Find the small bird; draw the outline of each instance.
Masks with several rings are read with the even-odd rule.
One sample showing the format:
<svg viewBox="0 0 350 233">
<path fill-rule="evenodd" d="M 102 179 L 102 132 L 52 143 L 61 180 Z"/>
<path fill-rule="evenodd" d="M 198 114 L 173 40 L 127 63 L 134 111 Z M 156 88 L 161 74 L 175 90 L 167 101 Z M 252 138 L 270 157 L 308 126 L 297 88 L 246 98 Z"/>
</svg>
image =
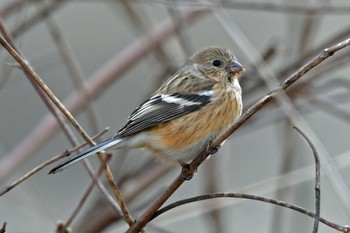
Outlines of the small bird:
<svg viewBox="0 0 350 233">
<path fill-rule="evenodd" d="M 238 79 L 245 70 L 231 51 L 223 47 L 213 46 L 201 49 L 189 58 L 182 67 L 159 88 L 153 95 L 134 110 L 129 117 L 125 126 L 117 132 L 114 136 L 76 154 L 52 169 L 49 173 L 55 173 L 93 154 L 110 149 L 129 148 L 144 148 L 156 155 L 185 164 L 192 161 L 206 146 L 239 118 L 242 112 L 242 94 Z"/>
</svg>

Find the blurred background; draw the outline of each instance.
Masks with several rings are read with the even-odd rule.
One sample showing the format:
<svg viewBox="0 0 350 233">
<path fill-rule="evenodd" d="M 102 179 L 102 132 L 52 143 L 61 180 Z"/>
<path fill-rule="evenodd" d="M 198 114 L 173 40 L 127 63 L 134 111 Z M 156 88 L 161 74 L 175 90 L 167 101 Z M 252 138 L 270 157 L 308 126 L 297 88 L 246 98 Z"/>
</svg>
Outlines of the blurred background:
<svg viewBox="0 0 350 233">
<path fill-rule="evenodd" d="M 322 50 L 350 36 L 350 3 L 345 0 L 292 1 L 288 0 L 263 1 L 257 0 L 247 2 L 231 0 L 222 1 L 148 0 L 141 1 L 113 0 L 94 1 L 84 0 L 0 0 L 0 13 L 3 26 L 11 33 L 19 49 L 42 79 L 78 120 L 82 127 L 92 136 L 109 125 L 110 129 L 100 140 L 112 135 L 125 124 L 128 115 L 190 56 L 199 49 L 211 45 L 220 45 L 231 49 L 247 70 L 241 79 L 245 110 Z M 279 199 L 299 205 L 315 212 L 315 173 L 313 153 L 306 142 L 292 127 L 294 123 L 309 136 L 319 153 L 321 162 L 321 216 L 340 225 L 349 224 L 350 214 L 350 151 L 349 136 L 350 132 L 349 77 L 350 48 L 345 48 L 312 70 L 288 90 L 288 98 L 270 104 L 256 114 L 230 137 L 218 152 L 202 164 L 192 180 L 183 184 L 167 203 L 202 194 L 217 192 L 234 192 L 254 194 Z M 79 163 L 55 175 L 46 175 L 54 165 L 50 165 L 0 197 L 0 224 L 7 222 L 7 232 L 55 232 L 59 221 L 66 223 L 70 218 L 73 232 L 124 232 L 128 225 L 119 218 L 96 186 L 77 214 L 72 214 L 92 180 L 83 165 Z M 36 91 L 13 59 L 1 47 L 0 52 L 0 188 L 7 186 L 38 165 L 73 147 Z M 312 232 L 313 219 L 291 210 L 256 201 L 237 199 L 212 199 L 183 206 L 166 213 L 148 224 L 145 232 L 264 232 L 268 233 Z M 114 152 L 110 164 L 113 173 L 133 215 L 139 217 L 180 172 L 180 168 L 154 159 L 149 153 L 141 150 Z M 337 232 L 321 223 L 319 232 Z M 89 160 L 96 171 L 99 166 L 99 161 L 94 157 Z M 106 183 L 105 175 L 100 175 L 101 182 Z M 81 144 L 84 139 L 75 134 Z"/>
</svg>

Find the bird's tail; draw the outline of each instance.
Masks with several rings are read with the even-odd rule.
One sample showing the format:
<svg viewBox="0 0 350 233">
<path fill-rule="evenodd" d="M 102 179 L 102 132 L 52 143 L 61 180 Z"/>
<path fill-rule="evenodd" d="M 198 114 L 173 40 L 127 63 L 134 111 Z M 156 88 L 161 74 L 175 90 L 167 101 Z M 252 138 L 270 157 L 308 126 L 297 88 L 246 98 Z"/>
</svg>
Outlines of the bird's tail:
<svg viewBox="0 0 350 233">
<path fill-rule="evenodd" d="M 122 141 L 123 141 L 123 139 L 117 138 L 110 138 L 99 143 L 76 154 L 66 160 L 57 166 L 50 170 L 49 174 L 53 174 L 57 172 L 61 171 L 67 167 L 79 161 L 88 157 L 89 156 L 99 152 L 103 151 L 116 145 Z"/>
</svg>

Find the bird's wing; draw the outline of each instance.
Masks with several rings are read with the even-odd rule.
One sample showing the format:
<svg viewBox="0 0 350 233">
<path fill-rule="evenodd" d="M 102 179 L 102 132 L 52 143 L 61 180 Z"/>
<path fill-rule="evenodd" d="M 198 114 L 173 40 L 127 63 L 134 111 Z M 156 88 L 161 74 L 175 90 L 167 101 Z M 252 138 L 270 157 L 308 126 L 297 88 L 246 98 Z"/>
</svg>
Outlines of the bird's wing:
<svg viewBox="0 0 350 233">
<path fill-rule="evenodd" d="M 125 137 L 133 134 L 150 127 L 158 124 L 164 122 L 174 119 L 192 112 L 197 110 L 206 105 L 210 102 L 213 97 L 213 91 L 204 91 L 193 94 L 176 93 L 170 94 L 157 94 L 153 96 L 138 107 L 134 111 L 130 116 L 126 125 L 120 130 L 116 136 Z"/>
</svg>

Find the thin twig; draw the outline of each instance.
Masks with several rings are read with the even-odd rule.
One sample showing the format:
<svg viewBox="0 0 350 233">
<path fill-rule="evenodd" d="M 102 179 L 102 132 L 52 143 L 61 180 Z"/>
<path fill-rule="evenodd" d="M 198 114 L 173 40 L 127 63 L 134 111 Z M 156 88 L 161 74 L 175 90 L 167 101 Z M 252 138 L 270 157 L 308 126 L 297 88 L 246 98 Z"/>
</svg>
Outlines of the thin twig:
<svg viewBox="0 0 350 233">
<path fill-rule="evenodd" d="M 30 73 L 25 70 L 24 69 L 24 73 L 39 95 L 44 103 L 53 115 L 60 126 L 63 132 L 66 136 L 67 138 L 74 147 L 78 145 L 78 143 L 75 137 L 75 136 L 71 130 L 68 126 L 66 122 L 63 118 L 62 115 L 53 104 L 48 97 L 35 81 L 33 77 Z M 18 53 L 19 57 L 23 57 L 23 56 L 18 48 L 15 43 L 14 39 L 5 26 L 2 20 L 0 18 L 0 30 L 3 35 L 5 39 L 8 43 L 10 48 L 17 53 Z"/>
<path fill-rule="evenodd" d="M 47 95 L 56 106 L 65 116 L 82 137 L 91 145 L 95 145 L 95 144 L 72 115 L 47 86 L 36 73 L 33 69 L 28 63 L 28 62 L 23 59 L 1 35 L 0 38 L 0 43 L 13 57 L 34 80 Z M 112 174 L 110 170 L 102 153 L 97 153 L 98 156 L 104 168 L 106 176 L 108 180 L 116 199 L 122 210 L 124 215 L 126 218 L 129 225 L 133 224 L 133 219 L 127 208 L 126 204 L 124 202 L 121 196 L 120 191 L 115 182 Z"/>
<path fill-rule="evenodd" d="M 24 60 L 20 54 L 1 36 L 0 37 L 0 43 L 11 55 L 22 67 L 33 79 L 47 95 L 50 99 L 59 109 L 66 117 L 71 123 L 75 129 L 79 132 L 86 141 L 93 145 L 94 144 L 89 137 L 85 132 L 77 121 L 53 93 L 49 88 L 43 81 L 39 76 L 28 63 L 26 60 Z"/>
<path fill-rule="evenodd" d="M 186 204 L 199 201 L 212 199 L 217 198 L 237 198 L 246 199 L 264 202 L 269 203 L 291 209 L 311 217 L 316 219 L 317 217 L 315 213 L 309 211 L 304 208 L 297 205 L 274 199 L 251 194 L 233 193 L 215 193 L 211 194 L 202 195 L 177 201 L 173 203 L 162 208 L 158 211 L 152 216 L 152 220 L 157 217 L 166 212 L 176 207 Z M 320 221 L 326 225 L 332 228 L 342 232 L 349 232 L 350 228 L 347 226 L 342 226 L 335 223 L 329 221 L 323 218 L 319 218 Z"/>
<path fill-rule="evenodd" d="M 0 192 L 0 196 L 1 196 L 13 189 L 15 187 L 23 182 L 35 174 L 43 169 L 47 166 L 63 158 L 68 156 L 72 153 L 87 145 L 87 143 L 86 142 L 79 145 L 60 154 L 55 156 L 36 167 L 11 184 L 12 185 L 5 186 Z M 101 136 L 108 131 L 108 128 L 105 129 L 94 136 L 93 135 L 93 139 L 99 138 Z"/>
<path fill-rule="evenodd" d="M 74 144 L 74 136 L 70 129 L 67 125 L 62 116 L 57 109 L 49 99 L 48 97 L 35 81 L 29 72 L 28 72 L 24 70 L 24 72 L 26 76 L 37 92 L 46 106 L 50 111 L 60 126 L 63 132 L 71 143 L 71 144 L 76 146 L 78 143 Z M 20 57 L 24 57 L 23 55 L 16 45 L 14 39 L 9 31 L 8 31 L 0 17 L 0 30 L 4 37 L 5 41 L 7 41 L 10 46 Z"/>
<path fill-rule="evenodd" d="M 60 126 L 67 138 L 75 148 L 79 143 L 77 139 L 72 131 L 68 126 L 66 122 L 63 118 L 61 114 L 53 104 L 48 97 L 42 88 L 40 88 L 38 83 L 34 81 L 34 76 L 28 71 L 24 70 L 26 75 L 39 94 L 43 101 L 51 112 L 52 112 Z M 115 209 L 117 213 L 121 213 L 120 212 L 114 201 L 113 201 L 103 185 L 100 180 L 96 179 L 94 175 L 93 176 L 93 171 L 91 166 L 87 160 L 84 160 L 83 163 L 86 168 L 93 179 L 93 182 L 97 183 L 98 188 L 100 189 L 103 195 L 106 199 L 113 209 Z M 13 48 L 18 53 L 20 57 L 24 57 L 17 48 L 13 39 L 11 35 L 5 27 L 0 19 L 0 29 L 6 39 Z"/>
<path fill-rule="evenodd" d="M 320 217 L 320 198 L 321 193 L 320 188 L 320 163 L 317 151 L 315 147 L 311 141 L 304 132 L 297 127 L 295 126 L 292 127 L 297 130 L 307 142 L 312 150 L 314 156 L 315 162 L 315 186 L 316 210 L 315 217 L 314 215 L 315 220 L 314 224 L 313 233 L 317 233 L 318 232 L 318 228 Z"/>
<path fill-rule="evenodd" d="M 350 45 L 350 38 L 349 38 L 329 48 L 324 49 L 322 53 L 312 59 L 299 69 L 293 74 L 284 81 L 280 86 L 275 89 L 271 91 L 259 100 L 247 110 L 242 115 L 231 127 L 213 141 L 211 148 L 212 149 L 219 147 L 222 142 L 227 138 L 249 119 L 258 111 L 265 106 L 281 92 L 285 90 L 309 71 L 331 56 L 336 52 Z M 191 177 L 198 168 L 198 167 L 208 156 L 207 150 L 205 148 L 189 165 L 188 169 L 186 169 L 187 174 L 179 174 L 178 176 L 170 185 L 165 191 L 133 225 L 129 228 L 127 232 L 137 232 L 141 230 L 149 221 L 155 213 L 165 202 L 182 184 L 185 181 L 184 176 Z"/>
</svg>

